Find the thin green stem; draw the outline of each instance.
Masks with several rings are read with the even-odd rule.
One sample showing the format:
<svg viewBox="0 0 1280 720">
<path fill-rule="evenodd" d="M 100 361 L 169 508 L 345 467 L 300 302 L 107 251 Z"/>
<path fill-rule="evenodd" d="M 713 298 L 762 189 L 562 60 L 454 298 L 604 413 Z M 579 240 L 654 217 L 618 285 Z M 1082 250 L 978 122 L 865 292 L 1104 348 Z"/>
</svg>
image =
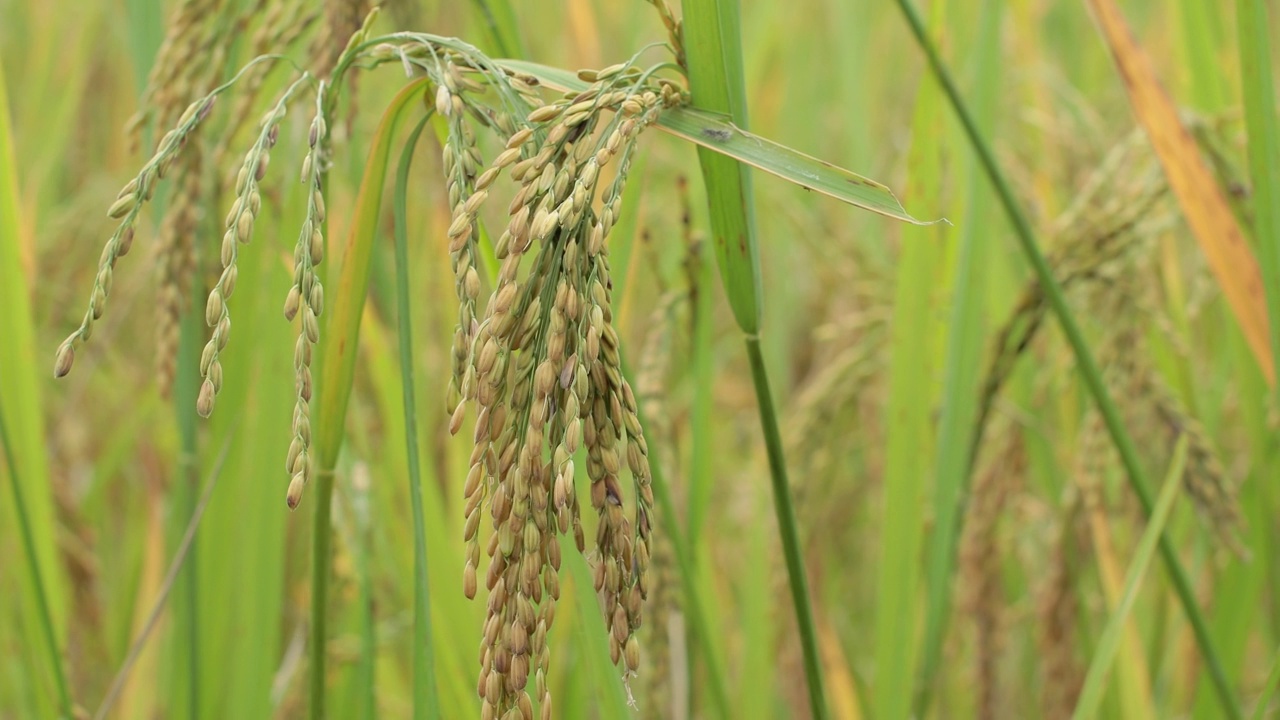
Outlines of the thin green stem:
<svg viewBox="0 0 1280 720">
<path fill-rule="evenodd" d="M 193 503 L 193 511 L 175 550 L 173 558 L 161 584 L 155 600 L 143 624 L 140 632 L 133 642 L 94 716 L 94 720 L 104 720 L 112 708 L 136 662 L 161 616 L 162 611 L 194 546 L 195 536 L 224 466 L 239 424 L 237 420 L 230 428 L 222 448 L 215 460 L 204 490 L 197 503 Z"/>
<path fill-rule="evenodd" d="M 414 605 L 413 678 L 414 720 L 435 720 L 441 716 L 433 664 L 433 641 L 430 613 L 425 529 L 414 393 L 406 218 L 407 214 L 406 185 L 415 147 L 430 115 L 424 115 L 408 138 L 400 160 L 393 200 L 397 303 L 399 346 L 410 496 L 414 526 Z"/>
<path fill-rule="evenodd" d="M 827 715 L 809 591 L 802 557 L 776 413 L 773 403 L 765 364 L 758 337 L 748 335 L 746 342 L 768 457 L 775 509 L 788 572 L 788 577 L 802 648 L 812 717 L 816 720 L 824 720 Z"/>
<path fill-rule="evenodd" d="M 321 720 L 325 717 L 325 679 L 327 624 L 327 594 L 330 571 L 332 497 L 334 484 L 334 471 L 323 470 L 317 473 L 317 487 L 312 495 L 315 504 L 312 539 L 312 576 L 310 646 L 310 719 Z"/>
<path fill-rule="evenodd" d="M 174 386 L 173 399 L 180 440 L 180 452 L 177 464 L 178 484 L 173 498 L 178 511 L 173 515 L 175 520 L 192 517 L 195 512 L 200 479 L 197 463 L 197 444 L 196 407 L 199 384 L 198 366 L 203 336 L 203 318 L 196 315 L 203 306 L 202 290 L 193 282 L 191 304 L 181 318 L 179 348 Z M 178 643 L 178 655 L 185 666 L 187 687 L 187 717 L 197 720 L 200 714 L 200 669 L 199 614 L 197 558 L 192 537 L 192 546 L 182 570 L 178 588 L 180 597 L 175 605 L 175 619 L 179 627 L 175 637 Z M 180 546 L 186 529 L 184 523 L 174 522 L 174 542 Z"/>
<path fill-rule="evenodd" d="M 35 543 L 16 465 L 11 450 L 11 445 L 5 424 L 3 412 L 0 410 L 0 448 L 4 449 L 16 514 L 19 522 L 24 554 L 35 590 L 40 623 L 50 657 L 58 696 L 61 717 L 66 720 L 74 718 L 68 685 L 54 628 L 46 590 L 40 571 L 36 554 Z"/>
<path fill-rule="evenodd" d="M 1147 517 L 1151 516 L 1153 508 L 1152 496 L 1134 444 L 1123 424 L 1118 409 L 1105 386 L 1100 369 L 1090 350 L 1025 216 L 985 139 L 976 124 L 910 0 L 897 0 L 901 10 L 962 125 L 970 143 L 1001 202 L 1023 250 L 1036 275 L 1074 353 L 1081 374 L 1097 405 L 1126 470 L 1126 476 Z M 1159 544 L 1162 558 L 1199 646 L 1207 669 L 1227 718 L 1239 719 L 1242 715 L 1213 644 L 1189 579 L 1167 534 L 1161 533 Z"/>
</svg>

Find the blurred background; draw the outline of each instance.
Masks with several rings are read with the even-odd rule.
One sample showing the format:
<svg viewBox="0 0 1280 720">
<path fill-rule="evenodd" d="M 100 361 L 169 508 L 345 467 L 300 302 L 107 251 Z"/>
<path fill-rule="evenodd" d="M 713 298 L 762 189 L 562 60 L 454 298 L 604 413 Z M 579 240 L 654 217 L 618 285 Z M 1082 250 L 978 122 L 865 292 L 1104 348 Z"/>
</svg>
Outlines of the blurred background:
<svg viewBox="0 0 1280 720">
<path fill-rule="evenodd" d="M 927 690 L 927 717 L 1068 718 L 1146 524 L 1107 434 L 991 190 L 894 3 L 865 0 L 759 0 L 742 5 L 742 25 L 751 131 L 890 185 L 913 216 L 950 222 L 916 228 L 866 213 L 760 173 L 755 184 L 765 295 L 764 345 L 780 415 L 833 718 L 886 717 Z M 21 488 L 73 700 L 94 713 L 152 611 L 201 489 L 221 469 L 180 579 L 121 689 L 109 717 L 301 717 L 306 709 L 310 507 L 285 508 L 294 329 L 279 313 L 291 280 L 291 248 L 305 205 L 292 174 L 302 161 L 311 107 L 301 102 L 284 120 L 253 243 L 242 247 L 224 389 L 211 420 L 194 417 L 195 368 L 175 358 L 175 323 L 216 276 L 220 220 L 252 128 L 290 79 L 287 65 L 271 70 L 251 104 L 221 101 L 201 142 L 203 187 L 180 228 L 192 247 L 190 289 L 173 280 L 174 251 L 158 241 L 172 189 L 141 217 L 133 252 L 117 266 L 109 308 L 66 379 L 52 379 L 53 352 L 83 316 L 103 243 L 115 227 L 104 211 L 141 165 L 166 125 L 155 116 L 128 132 L 177 3 L 158 0 L 0 1 L 0 113 L 7 113 L 11 154 L 0 153 L 0 404 L 12 466 L 0 467 L 0 718 L 56 717 L 57 697 L 10 486 Z M 1187 473 L 1165 530 L 1190 577 L 1229 685 L 1248 711 L 1262 692 L 1280 635 L 1276 419 L 1266 382 L 1136 120 L 1108 49 L 1084 3 L 1037 0 L 933 0 L 923 5 L 935 38 L 1024 204 L 1109 382 L 1153 485 L 1163 484 L 1179 435 L 1188 438 Z M 735 718 L 808 717 L 804 677 L 779 544 L 750 370 L 710 254 L 706 202 L 693 147 L 656 130 L 645 134 L 611 246 L 616 323 L 647 421 L 646 438 L 672 489 L 693 554 L 708 627 L 689 623 L 669 548 L 655 548 L 641 672 L 624 687 L 609 659 L 585 564 L 576 560 L 552 637 L 551 689 L 561 718 L 716 718 L 691 633 L 706 633 Z M 389 235 L 377 246 L 335 503 L 328 678 L 331 717 L 408 717 L 411 708 L 412 548 L 395 324 L 393 250 Z M 409 197 L 411 294 L 436 669 L 444 718 L 479 716 L 475 680 L 485 601 L 464 599 L 461 490 L 471 443 L 448 435 L 445 399 L 456 310 L 445 232 L 450 220 L 436 143 L 429 136 L 420 146 Z M 1245 153 L 1235 16 L 1229 4 L 1182 0 L 1130 0 L 1122 10 L 1246 231 L 1254 215 Z M 1158 559 L 1143 576 L 1100 710 L 1108 718 L 1224 717 L 1185 615 Z M 639 0 L 514 3 L 515 45 L 526 59 L 569 69 L 605 67 L 668 37 L 653 7 Z M 324 61 L 328 17 L 310 2 L 228 0 L 242 21 L 223 43 L 173 59 L 219 82 L 268 45 L 306 67 Z M 328 191 L 333 238 L 344 238 L 374 126 L 405 77 L 397 64 L 359 75 L 358 90 L 341 105 Z M 389 0 L 373 32 L 413 29 L 459 37 L 499 55 L 484 3 Z M 932 575 L 940 521 L 965 499 L 952 564 Z M 930 609 L 942 601 L 947 621 L 930 640 Z M 179 91 L 178 111 L 209 87 Z M 647 64 L 670 59 L 660 46 L 645 53 Z M 982 404 L 985 430 L 970 453 Z M 481 142 L 488 159 L 501 139 Z"/>
</svg>

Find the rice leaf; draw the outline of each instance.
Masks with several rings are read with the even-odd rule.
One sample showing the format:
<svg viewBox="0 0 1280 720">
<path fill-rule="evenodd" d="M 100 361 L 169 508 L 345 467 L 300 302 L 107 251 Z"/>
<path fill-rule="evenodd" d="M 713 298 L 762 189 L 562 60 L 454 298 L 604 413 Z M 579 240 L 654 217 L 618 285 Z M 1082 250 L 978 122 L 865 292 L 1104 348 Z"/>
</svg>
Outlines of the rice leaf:
<svg viewBox="0 0 1280 720">
<path fill-rule="evenodd" d="M 1274 336 L 1268 325 L 1267 302 L 1261 272 L 1221 188 L 1202 158 L 1198 147 L 1178 116 L 1177 109 L 1161 85 L 1153 67 L 1112 0 L 1089 0 L 1089 4 L 1122 78 L 1135 114 L 1146 131 L 1163 166 L 1170 186 L 1264 374 L 1274 387 L 1276 379 L 1275 357 L 1268 338 Z"/>
<path fill-rule="evenodd" d="M 1248 155 L 1253 194 L 1255 217 L 1254 237 L 1265 283 L 1267 315 L 1270 319 L 1270 345 L 1276 366 L 1271 378 L 1280 377 L 1280 129 L 1277 125 L 1269 34 L 1272 28 L 1268 15 L 1268 4 L 1259 0 L 1237 0 L 1237 22 L 1246 129 L 1248 134 Z"/>
<path fill-rule="evenodd" d="M 27 274 L 20 247 L 17 170 L 8 111 L 9 105 L 3 67 L 0 65 L 0 397 L 4 398 L 0 419 L 12 431 L 0 441 L 7 459 L 7 477 L 15 500 L 0 511 L 5 526 L 19 528 L 31 590 L 14 592 L 21 600 L 23 632 L 35 643 L 36 626 L 40 628 L 41 651 L 50 669 L 60 712 L 70 718 L 71 702 L 54 618 L 63 618 L 62 584 L 55 553 L 54 514 L 50 486 L 38 377 L 33 352 L 36 345 Z"/>
<path fill-rule="evenodd" d="M 440 710 L 433 663 L 434 648 L 431 621 L 427 569 L 427 553 L 420 465 L 417 437 L 409 292 L 407 226 L 407 193 L 408 175 L 417 141 L 430 116 L 424 116 L 412 132 L 406 142 L 397 172 L 393 206 L 396 265 L 396 290 L 399 342 L 408 466 L 409 494 L 414 522 L 413 538 L 414 550 L 414 597 L 413 672 L 414 720 L 440 718 Z"/>
<path fill-rule="evenodd" d="M 992 250 L 988 232 L 992 198 L 989 189 L 983 187 L 976 158 L 967 159 L 967 205 L 961 227 L 951 292 L 952 302 L 943 370 L 944 375 L 934 472 L 934 499 L 936 523 L 928 551 L 927 605 L 920 677 L 921 686 L 915 714 L 924 718 L 933 692 L 932 684 L 941 659 L 951 601 L 952 577 L 955 570 L 956 546 L 964 519 L 964 498 L 968 495 L 971 438 L 976 432 L 977 401 L 985 336 L 984 311 L 989 259 Z M 980 33 L 975 44 L 975 106 L 979 122 L 989 133 L 994 123 L 995 94 L 1000 78 L 997 50 L 1000 46 L 1000 21 L 1004 11 L 1002 0 L 988 0 L 982 4 Z"/>
<path fill-rule="evenodd" d="M 935 438 L 932 426 L 935 318 L 934 294 L 943 256 L 936 248 L 944 246 L 946 225 L 922 229 L 903 227 L 896 267 L 889 346 L 888 399 L 882 422 L 887 430 L 882 513 L 874 634 L 875 679 L 870 699 L 876 717 L 903 718 L 910 716 L 917 677 L 920 560 L 924 543 L 926 479 L 932 472 L 931 463 Z M 923 73 L 918 83 L 911 127 L 911 145 L 908 157 L 909 193 L 934 193 L 941 183 L 945 144 L 941 96 L 933 78 Z M 935 28 L 946 28 L 946 2 L 932 4 L 930 23 Z"/>
<path fill-rule="evenodd" d="M 387 107 L 372 141 L 345 250 L 341 257 L 337 291 L 330 294 L 337 300 L 323 331 L 315 433 L 318 486 L 313 494 L 316 507 L 313 526 L 311 623 L 310 712 L 312 718 L 324 718 L 325 689 L 327 592 L 330 563 L 331 508 L 334 473 L 345 430 L 346 411 L 354 378 L 360 323 L 368 287 L 370 260 L 377 231 L 386 173 L 390 160 L 391 145 L 403 113 L 418 100 L 428 78 L 421 78 L 406 85 Z"/>
<path fill-rule="evenodd" d="M 1037 241 L 1022 207 L 1015 198 L 1003 172 L 958 90 L 911 0 L 898 0 L 898 6 L 961 122 L 968 139 L 1002 204 L 1025 256 L 1031 265 L 1075 356 L 1079 371 L 1096 403 L 1123 464 L 1129 485 L 1149 516 L 1153 503 L 1143 467 L 1138 458 L 1136 447 L 1103 380 L 1098 364 Z M 1181 604 L 1190 624 L 1224 712 L 1230 718 L 1240 718 L 1241 714 L 1188 577 L 1169 538 L 1162 536 L 1160 543 L 1161 554 Z"/>
<path fill-rule="evenodd" d="M 908 214 L 889 188 L 880 183 L 751 133 L 737 126 L 725 115 L 694 108 L 678 108 L 664 112 L 657 125 L 662 129 L 706 149 L 741 162 L 813 191 L 890 218 L 915 224 L 930 224 Z M 587 85 L 567 71 L 523 61 L 503 60 L 499 64 L 537 77 L 547 86 L 566 91 L 583 89 Z"/>
<path fill-rule="evenodd" d="M 1106 624 L 1094 653 L 1079 700 L 1072 720 L 1082 720 L 1095 717 L 1105 688 L 1105 683 L 1126 627 L 1130 627 L 1128 619 L 1178 493 L 1186 463 L 1188 442 L 1185 435 L 1179 439 L 1162 489 L 1150 518 L 1138 544 L 1125 581 L 1123 592 Z"/>
</svg>

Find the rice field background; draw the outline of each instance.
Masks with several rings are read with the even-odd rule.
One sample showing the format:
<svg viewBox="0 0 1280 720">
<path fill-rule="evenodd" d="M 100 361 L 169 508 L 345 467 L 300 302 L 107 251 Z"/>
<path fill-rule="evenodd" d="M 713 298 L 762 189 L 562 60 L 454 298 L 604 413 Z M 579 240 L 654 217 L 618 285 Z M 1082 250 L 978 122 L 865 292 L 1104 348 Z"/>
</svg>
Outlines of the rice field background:
<svg viewBox="0 0 1280 720">
<path fill-rule="evenodd" d="M 1262 0 L 390 0 L 362 30 L 369 4 L 353 0 L 0 0 L 0 718 L 1280 718 L 1280 134 L 1272 85 L 1277 7 Z M 581 277 L 582 302 L 594 303 L 571 357 L 598 361 L 578 381 L 571 368 L 534 382 L 546 414 L 579 388 L 612 387 L 583 417 L 596 423 L 567 458 L 538 450 L 547 500 L 558 481 L 583 507 L 584 553 L 572 533 L 494 531 L 489 495 L 472 497 L 476 403 L 458 405 L 471 374 L 507 361 L 482 358 L 486 338 L 499 337 L 505 272 L 536 288 L 543 264 L 512 261 L 502 238 L 512 181 L 467 204 L 513 131 L 458 100 L 496 80 L 485 73 L 423 70 L 460 57 L 512 58 L 504 82 L 547 103 L 589 87 L 632 81 L 650 93 L 577 122 L 656 124 L 635 139 L 634 153 L 593 156 L 602 184 L 621 182 L 574 210 L 598 219 L 610 213 L 594 268 Z M 554 623 L 526 591 L 494 591 L 493 549 L 527 541 L 542 557 L 537 596 L 554 583 Z M 122 191 L 160 147 L 167 178 L 139 214 Z M 379 38 L 336 92 L 316 100 L 317 84 L 348 56 L 348 37 Z M 256 64 L 210 106 L 203 98 L 261 53 L 288 59 Z M 901 202 L 785 147 L 891 187 Z M 510 147 L 543 142 L 578 104 Z M 750 176 L 716 149 L 756 154 Z"/>
</svg>

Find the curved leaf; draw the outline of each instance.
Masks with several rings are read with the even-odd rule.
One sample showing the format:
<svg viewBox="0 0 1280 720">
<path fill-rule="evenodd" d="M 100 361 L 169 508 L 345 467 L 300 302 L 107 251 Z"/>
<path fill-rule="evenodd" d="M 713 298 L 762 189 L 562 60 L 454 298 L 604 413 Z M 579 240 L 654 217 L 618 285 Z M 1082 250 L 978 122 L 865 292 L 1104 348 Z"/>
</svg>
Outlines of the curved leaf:
<svg viewBox="0 0 1280 720">
<path fill-rule="evenodd" d="M 717 152 L 810 190 L 890 218 L 919 225 L 939 221 L 922 221 L 908 214 L 888 186 L 739 128 L 724 116 L 691 108 L 677 108 L 663 113 L 658 123 L 660 128 L 676 136 Z M 515 60 L 499 60 L 498 64 L 536 77 L 544 84 L 557 90 L 570 91 L 585 89 L 588 85 L 576 77 L 572 72 L 535 63 Z"/>
</svg>

